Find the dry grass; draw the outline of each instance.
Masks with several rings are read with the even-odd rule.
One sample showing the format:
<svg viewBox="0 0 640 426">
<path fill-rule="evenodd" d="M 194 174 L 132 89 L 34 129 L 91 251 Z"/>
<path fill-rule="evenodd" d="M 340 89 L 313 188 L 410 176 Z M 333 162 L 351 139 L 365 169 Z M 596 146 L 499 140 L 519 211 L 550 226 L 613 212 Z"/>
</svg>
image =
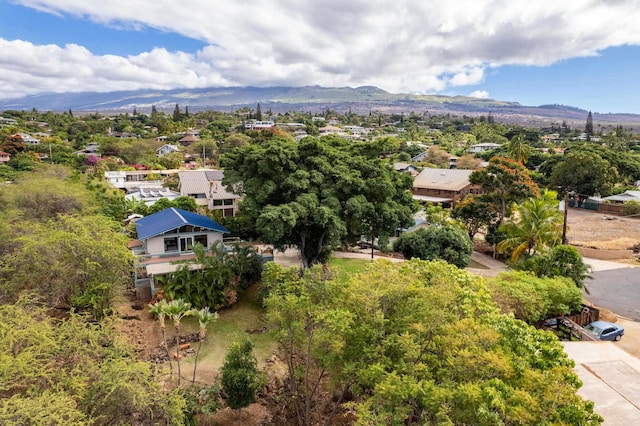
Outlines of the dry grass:
<svg viewBox="0 0 640 426">
<path fill-rule="evenodd" d="M 571 244 L 586 247 L 605 250 L 619 250 L 630 249 L 635 245 L 640 243 L 640 219 L 636 218 L 630 218 L 603 215 L 602 213 L 586 211 L 582 210 L 570 209 L 568 213 L 568 229 L 567 236 Z M 612 220 L 605 219 L 608 217 L 613 217 Z"/>
</svg>

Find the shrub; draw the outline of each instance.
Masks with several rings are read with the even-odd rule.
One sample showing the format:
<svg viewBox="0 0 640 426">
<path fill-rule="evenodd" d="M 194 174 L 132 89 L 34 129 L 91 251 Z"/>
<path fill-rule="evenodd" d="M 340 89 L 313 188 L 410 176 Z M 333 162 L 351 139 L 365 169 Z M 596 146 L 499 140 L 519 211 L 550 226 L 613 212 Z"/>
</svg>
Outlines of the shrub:
<svg viewBox="0 0 640 426">
<path fill-rule="evenodd" d="M 514 271 L 510 272 L 503 272 L 496 277 L 488 281 L 488 285 L 491 290 L 492 298 L 501 308 L 504 313 L 513 313 L 516 318 L 531 324 L 552 316 L 569 313 L 579 308 L 582 301 L 582 293 L 569 278 L 557 277 L 553 278 L 545 277 L 536 277 L 532 273 L 523 271 Z"/>
<path fill-rule="evenodd" d="M 461 268 L 465 267 L 469 264 L 473 247 L 471 240 L 465 231 L 459 227 L 454 225 L 447 225 L 443 226 L 431 226 L 425 229 L 421 229 L 403 234 L 394 242 L 394 250 L 401 252 L 406 259 L 415 258 L 426 260 L 442 259 Z"/>
<path fill-rule="evenodd" d="M 640 202 L 634 201 L 635 200 L 632 200 L 625 202 L 622 209 L 622 214 L 626 216 L 636 215 L 640 215 Z"/>
</svg>

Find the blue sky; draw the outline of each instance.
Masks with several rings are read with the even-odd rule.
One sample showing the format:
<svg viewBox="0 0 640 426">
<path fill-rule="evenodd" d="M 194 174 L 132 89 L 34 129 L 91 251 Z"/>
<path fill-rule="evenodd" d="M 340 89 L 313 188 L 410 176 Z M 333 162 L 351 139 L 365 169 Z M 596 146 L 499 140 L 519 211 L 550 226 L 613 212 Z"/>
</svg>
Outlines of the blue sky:
<svg viewBox="0 0 640 426">
<path fill-rule="evenodd" d="M 394 93 L 437 93 L 449 95 L 471 95 L 534 105 L 560 103 L 598 112 L 640 112 L 640 83 L 638 79 L 640 64 L 640 0 L 608 2 L 593 0 L 538 1 L 510 0 L 339 0 L 312 3 L 298 0 L 272 0 L 269 4 L 256 0 L 187 0 L 183 2 L 164 0 L 100 0 L 0 0 L 0 98 L 4 99 L 48 92 L 98 91 L 236 86 L 310 85 L 335 86 L 374 85 Z"/>
</svg>

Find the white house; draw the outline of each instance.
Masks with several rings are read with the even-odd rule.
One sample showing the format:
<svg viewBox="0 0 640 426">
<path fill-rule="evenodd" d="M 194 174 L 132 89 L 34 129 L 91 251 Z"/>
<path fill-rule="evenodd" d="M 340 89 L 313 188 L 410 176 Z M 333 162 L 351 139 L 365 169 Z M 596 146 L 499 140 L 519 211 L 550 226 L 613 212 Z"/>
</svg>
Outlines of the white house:
<svg viewBox="0 0 640 426">
<path fill-rule="evenodd" d="M 170 144 L 166 144 L 155 150 L 157 151 L 156 152 L 156 156 L 158 157 L 162 157 L 162 156 L 171 154 L 176 153 L 181 151 L 179 147 L 176 145 Z"/>
<path fill-rule="evenodd" d="M 472 153 L 479 153 L 493 150 L 499 147 L 501 145 L 494 143 L 482 143 L 480 144 L 472 145 L 470 149 L 471 154 Z"/>
<path fill-rule="evenodd" d="M 210 248 L 215 241 L 222 240 L 224 234 L 230 231 L 208 217 L 176 208 L 169 208 L 137 220 L 135 224 L 138 239 L 142 242 L 145 255 L 159 255 L 193 253 L 193 247 L 197 242 L 206 248 Z"/>
<path fill-rule="evenodd" d="M 160 199 L 165 198 L 170 201 L 172 201 L 181 196 L 180 193 L 171 190 L 167 188 L 161 187 L 157 187 L 155 188 L 140 188 L 136 191 L 128 193 L 125 197 L 125 199 L 132 200 L 143 201 L 146 205 L 150 206 Z"/>
<path fill-rule="evenodd" d="M 246 129 L 257 130 L 272 128 L 276 125 L 275 124 L 274 121 L 269 120 L 265 121 L 250 121 L 244 124 Z"/>
</svg>

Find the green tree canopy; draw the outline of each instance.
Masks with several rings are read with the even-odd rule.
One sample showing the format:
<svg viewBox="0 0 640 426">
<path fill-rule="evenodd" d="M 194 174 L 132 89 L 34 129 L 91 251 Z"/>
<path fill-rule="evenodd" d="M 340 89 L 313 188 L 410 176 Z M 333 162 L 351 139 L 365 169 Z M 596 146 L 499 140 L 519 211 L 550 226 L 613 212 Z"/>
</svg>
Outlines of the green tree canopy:
<svg viewBox="0 0 640 426">
<path fill-rule="evenodd" d="M 550 185 L 554 187 L 560 187 L 563 191 L 576 192 L 580 203 L 585 199 L 597 193 L 603 196 L 609 195 L 619 176 L 617 169 L 599 155 L 595 153 L 583 151 L 572 151 L 565 154 L 560 162 L 554 166 L 549 180 Z"/>
<path fill-rule="evenodd" d="M 438 226 L 434 225 L 427 228 L 419 229 L 415 231 L 404 233 L 394 242 L 394 250 L 401 252 L 406 259 L 416 258 L 426 260 L 432 260 L 441 259 L 462 268 L 466 267 L 469 264 L 473 247 L 471 240 L 465 231 L 457 225 L 448 225 Z"/>
<path fill-rule="evenodd" d="M 600 424 L 602 418 L 593 412 L 593 404 L 583 400 L 575 393 L 581 384 L 572 369 L 573 364 L 554 335 L 535 329 L 510 316 L 502 315 L 491 301 L 487 287 L 482 279 L 441 261 L 428 262 L 415 259 L 398 265 L 383 261 L 374 262 L 365 272 L 344 281 L 329 281 L 316 267 L 302 275 L 287 272 L 277 265 L 270 266 L 265 274 L 265 283 L 272 293 L 266 300 L 268 316 L 288 364 L 290 375 L 284 396 L 288 407 L 295 407 L 300 424 L 312 424 L 337 410 L 320 404 L 316 384 L 325 374 L 337 397 L 335 404 L 339 405 L 345 392 L 350 391 L 357 396 L 351 406 L 359 424 L 463 424 L 484 425 L 507 424 Z"/>
<path fill-rule="evenodd" d="M 340 138 L 325 138 L 321 141 L 308 137 L 298 143 L 277 136 L 266 141 L 239 148 L 225 155 L 221 161 L 225 174 L 224 184 L 244 195 L 240 210 L 255 221 L 257 234 L 278 249 L 294 246 L 300 251 L 303 266 L 308 267 L 327 258 L 330 252 L 342 242 L 367 231 L 376 236 L 383 234 L 391 235 L 398 226 L 407 226 L 412 223 L 413 202 L 408 191 L 411 186 L 410 177 L 397 173 L 376 157 L 366 155 L 365 144 L 352 144 Z"/>
<path fill-rule="evenodd" d="M 496 277 L 489 279 L 488 284 L 491 290 L 492 298 L 501 308 L 504 313 L 513 313 L 516 318 L 532 324 L 545 319 L 574 312 L 580 309 L 582 301 L 582 292 L 571 279 L 559 276 L 554 278 L 546 277 L 538 277 L 529 272 L 519 271 L 503 272 Z"/>
<path fill-rule="evenodd" d="M 245 407 L 254 402 L 257 390 L 260 384 L 260 376 L 256 359 L 253 352 L 254 345 L 248 337 L 242 339 L 231 344 L 225 357 L 224 363 L 221 370 L 221 378 L 222 388 L 227 396 L 227 405 L 233 409 L 239 409 Z"/>
</svg>

